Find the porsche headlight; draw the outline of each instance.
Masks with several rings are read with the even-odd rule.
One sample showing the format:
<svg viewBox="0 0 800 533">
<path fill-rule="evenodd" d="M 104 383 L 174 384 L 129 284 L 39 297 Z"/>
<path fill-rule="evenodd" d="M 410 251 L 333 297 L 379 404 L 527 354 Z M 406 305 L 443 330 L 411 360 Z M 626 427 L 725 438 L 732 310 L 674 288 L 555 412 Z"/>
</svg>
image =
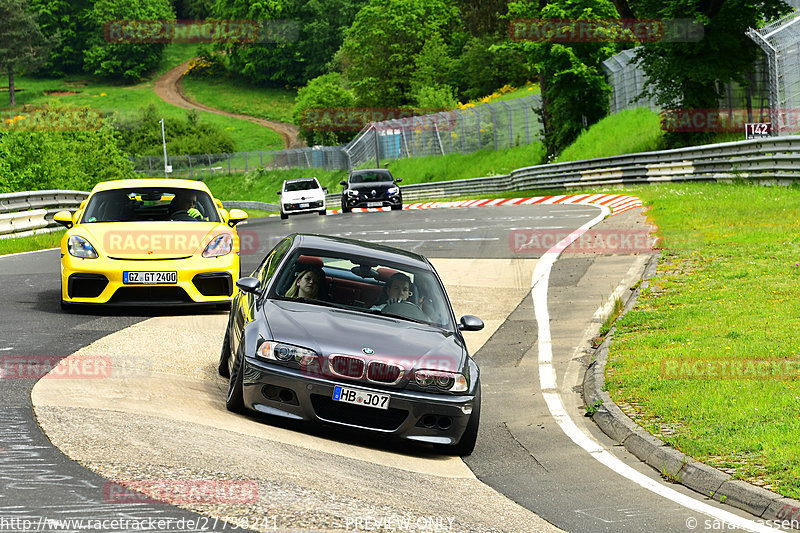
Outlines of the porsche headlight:
<svg viewBox="0 0 800 533">
<path fill-rule="evenodd" d="M 98 258 L 98 254 L 90 242 L 82 237 L 78 236 L 71 236 L 68 241 L 68 246 L 69 254 L 75 257 L 89 259 L 93 259 Z"/>
<path fill-rule="evenodd" d="M 202 257 L 218 257 L 226 255 L 232 251 L 233 247 L 233 239 L 231 234 L 226 233 L 217 236 L 208 244 L 202 254 Z"/>
<path fill-rule="evenodd" d="M 439 389 L 451 392 L 465 392 L 469 389 L 466 377 L 461 374 L 451 372 L 432 370 L 417 370 L 415 373 L 415 380 L 418 386 L 423 387 L 435 386 Z"/>
<path fill-rule="evenodd" d="M 295 362 L 304 368 L 314 366 L 318 360 L 318 355 L 315 351 L 302 347 L 271 341 L 264 341 L 257 349 L 256 354 L 258 358 L 283 362 Z"/>
</svg>

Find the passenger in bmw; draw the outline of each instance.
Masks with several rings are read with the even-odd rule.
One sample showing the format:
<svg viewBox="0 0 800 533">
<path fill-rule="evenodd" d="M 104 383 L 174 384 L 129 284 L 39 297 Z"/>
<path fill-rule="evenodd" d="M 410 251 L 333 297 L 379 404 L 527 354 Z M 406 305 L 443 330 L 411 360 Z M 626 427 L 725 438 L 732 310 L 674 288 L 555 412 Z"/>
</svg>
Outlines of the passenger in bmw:
<svg viewBox="0 0 800 533">
<path fill-rule="evenodd" d="M 290 287 L 285 294 L 286 297 L 297 298 L 306 298 L 317 299 L 319 294 L 320 287 L 324 274 L 318 267 L 311 267 L 304 270 L 299 273 Z"/>
<path fill-rule="evenodd" d="M 410 278 L 405 274 L 399 272 L 392 275 L 383 287 L 381 293 L 376 301 L 376 305 L 371 306 L 371 310 L 383 310 L 387 305 L 407 301 L 412 292 L 411 291 L 412 284 Z"/>
</svg>

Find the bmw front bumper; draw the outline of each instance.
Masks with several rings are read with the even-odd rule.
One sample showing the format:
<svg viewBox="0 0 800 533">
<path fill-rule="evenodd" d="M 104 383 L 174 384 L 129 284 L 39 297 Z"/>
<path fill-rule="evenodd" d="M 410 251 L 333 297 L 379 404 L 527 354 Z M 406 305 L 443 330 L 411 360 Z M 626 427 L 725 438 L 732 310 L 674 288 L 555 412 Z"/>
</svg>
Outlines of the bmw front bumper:
<svg viewBox="0 0 800 533">
<path fill-rule="evenodd" d="M 360 429 L 386 434 L 402 439 L 441 445 L 453 445 L 459 441 L 466 428 L 475 397 L 471 395 L 456 395 L 438 394 L 402 389 L 377 388 L 361 382 L 314 377 L 298 370 L 263 362 L 247 357 L 245 361 L 243 376 L 243 389 L 244 403 L 247 408 L 262 413 L 291 419 L 309 421 Z M 332 400 L 336 385 L 390 395 L 389 408 L 385 409 L 350 404 Z"/>
</svg>

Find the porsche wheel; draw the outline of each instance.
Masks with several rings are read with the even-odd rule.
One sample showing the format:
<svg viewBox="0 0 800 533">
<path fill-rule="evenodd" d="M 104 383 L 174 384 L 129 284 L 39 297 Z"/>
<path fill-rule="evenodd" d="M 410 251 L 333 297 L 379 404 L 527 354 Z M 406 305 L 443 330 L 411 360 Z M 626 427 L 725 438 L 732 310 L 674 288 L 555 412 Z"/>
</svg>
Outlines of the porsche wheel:
<svg viewBox="0 0 800 533">
<path fill-rule="evenodd" d="M 288 214 L 281 212 L 280 215 L 281 219 L 284 220 L 288 219 Z"/>
</svg>

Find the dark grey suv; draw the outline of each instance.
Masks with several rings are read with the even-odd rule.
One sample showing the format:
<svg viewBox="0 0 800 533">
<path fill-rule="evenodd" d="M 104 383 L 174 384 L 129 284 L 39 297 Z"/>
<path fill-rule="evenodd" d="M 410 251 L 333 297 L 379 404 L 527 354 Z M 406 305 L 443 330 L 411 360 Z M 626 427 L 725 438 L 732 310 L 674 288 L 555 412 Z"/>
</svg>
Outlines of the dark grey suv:
<svg viewBox="0 0 800 533">
<path fill-rule="evenodd" d="M 397 184 L 403 179 L 395 179 L 387 169 L 361 169 L 351 171 L 347 181 L 339 182 L 344 187 L 341 200 L 342 212 L 349 213 L 354 208 L 372 208 L 390 206 L 392 210 L 402 210 L 402 192 Z"/>
</svg>

